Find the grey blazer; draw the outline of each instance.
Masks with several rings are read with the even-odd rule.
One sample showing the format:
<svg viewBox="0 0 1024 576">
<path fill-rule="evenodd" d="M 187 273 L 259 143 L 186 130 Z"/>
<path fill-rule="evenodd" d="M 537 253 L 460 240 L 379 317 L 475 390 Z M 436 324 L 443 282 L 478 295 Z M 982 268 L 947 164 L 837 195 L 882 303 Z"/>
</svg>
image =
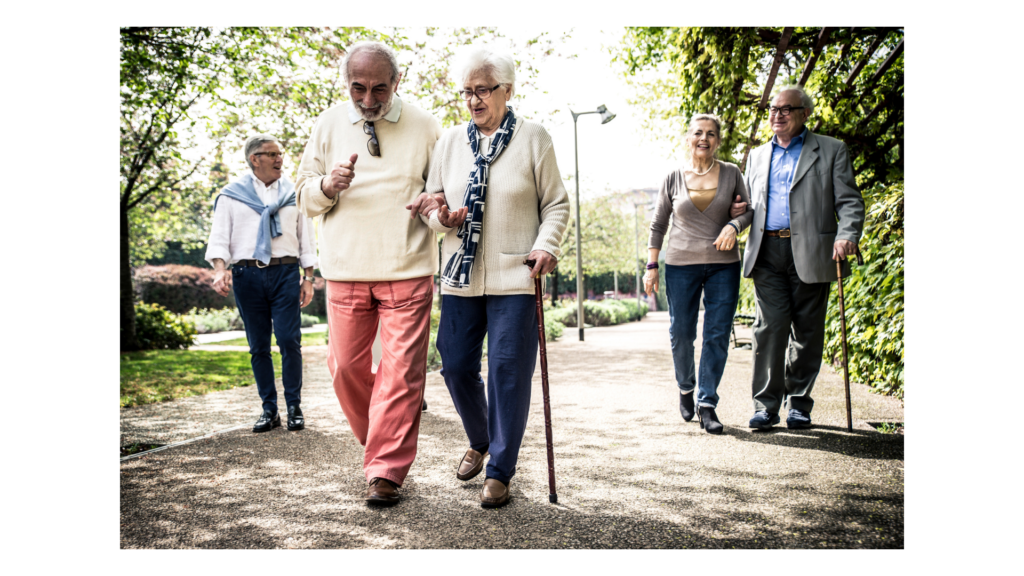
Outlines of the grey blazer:
<svg viewBox="0 0 1024 576">
<path fill-rule="evenodd" d="M 805 283 L 835 282 L 837 275 L 835 263 L 832 259 L 833 246 L 836 238 L 858 243 L 863 230 L 865 211 L 863 199 L 856 185 L 847 147 L 840 140 L 808 132 L 797 165 L 789 197 L 791 242 L 795 266 L 800 280 Z M 754 216 L 744 255 L 743 275 L 750 278 L 761 245 L 765 224 L 769 174 L 773 144 L 769 142 L 751 151 L 744 180 L 751 197 Z M 849 263 L 843 262 L 843 277 L 849 275 Z"/>
</svg>

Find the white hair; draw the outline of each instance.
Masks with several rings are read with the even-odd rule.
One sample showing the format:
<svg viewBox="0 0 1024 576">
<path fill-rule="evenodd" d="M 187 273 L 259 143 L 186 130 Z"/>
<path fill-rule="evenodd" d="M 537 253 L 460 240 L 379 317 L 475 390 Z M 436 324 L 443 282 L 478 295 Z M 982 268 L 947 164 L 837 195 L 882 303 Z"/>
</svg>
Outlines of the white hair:
<svg viewBox="0 0 1024 576">
<path fill-rule="evenodd" d="M 456 82 L 461 86 L 472 76 L 477 73 L 482 73 L 490 77 L 498 84 L 505 86 L 511 97 L 515 91 L 515 62 L 510 54 L 494 52 L 485 47 L 471 46 L 459 53 L 452 68 Z"/>
<path fill-rule="evenodd" d="M 797 92 L 800 96 L 801 104 L 805 109 L 806 113 L 809 115 L 814 111 L 814 102 L 801 85 L 784 85 L 775 94 L 774 98 L 785 92 Z"/>
<path fill-rule="evenodd" d="M 245 160 L 250 169 L 254 169 L 253 163 L 251 162 L 250 157 L 260 149 L 263 144 L 270 142 L 280 142 L 277 138 L 267 134 L 257 134 L 249 137 L 245 142 L 244 146 Z"/>
<path fill-rule="evenodd" d="M 381 42 L 373 41 L 362 41 L 350 46 L 342 63 L 342 70 L 345 83 L 349 85 L 349 64 L 351 59 L 356 55 L 363 52 L 368 52 L 380 58 L 384 59 L 390 64 L 391 70 L 390 83 L 393 85 L 398 79 L 400 75 L 400 69 L 396 53 L 389 47 Z"/>
<path fill-rule="evenodd" d="M 691 119 L 683 140 L 684 146 L 683 152 L 684 158 L 686 164 L 692 166 L 692 155 L 693 151 L 690 145 L 690 138 L 698 127 L 698 122 L 703 121 L 710 121 L 715 124 L 719 143 L 721 146 L 722 138 L 721 127 L 722 123 L 720 118 L 713 114 L 707 113 L 697 113 Z M 717 146 L 712 156 L 717 159 Z"/>
</svg>

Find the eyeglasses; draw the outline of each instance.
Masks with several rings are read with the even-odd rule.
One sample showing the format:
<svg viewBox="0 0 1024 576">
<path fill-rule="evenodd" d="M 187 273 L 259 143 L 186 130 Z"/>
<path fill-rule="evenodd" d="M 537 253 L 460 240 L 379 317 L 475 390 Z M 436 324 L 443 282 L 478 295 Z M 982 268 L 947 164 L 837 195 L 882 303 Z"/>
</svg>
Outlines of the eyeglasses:
<svg viewBox="0 0 1024 576">
<path fill-rule="evenodd" d="M 284 152 L 257 152 L 253 155 L 260 156 L 262 155 L 274 160 L 279 157 L 284 157 Z"/>
<path fill-rule="evenodd" d="M 802 110 L 806 107 L 791 107 L 793 106 L 788 106 L 779 107 L 771 106 L 769 107 L 770 115 L 774 115 L 777 114 L 784 117 L 789 116 L 793 110 Z"/>
<path fill-rule="evenodd" d="M 457 94 L 465 100 L 470 100 L 474 94 L 481 100 L 487 99 L 493 91 L 501 87 L 501 83 L 491 88 L 478 88 L 474 90 L 464 89 L 457 92 Z"/>
<path fill-rule="evenodd" d="M 370 121 L 365 121 L 363 127 L 364 133 L 370 135 L 370 139 L 367 143 L 367 147 L 370 154 L 375 157 L 381 157 L 380 145 L 375 131 L 374 122 Z"/>
</svg>

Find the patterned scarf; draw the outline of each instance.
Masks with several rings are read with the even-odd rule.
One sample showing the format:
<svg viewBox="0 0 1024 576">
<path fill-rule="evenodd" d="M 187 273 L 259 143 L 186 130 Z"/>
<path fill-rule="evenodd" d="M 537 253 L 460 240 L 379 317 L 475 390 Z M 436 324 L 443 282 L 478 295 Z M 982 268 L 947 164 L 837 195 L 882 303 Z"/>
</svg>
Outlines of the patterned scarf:
<svg viewBox="0 0 1024 576">
<path fill-rule="evenodd" d="M 462 241 L 461 246 L 446 265 L 441 280 L 445 285 L 458 288 L 467 288 L 470 284 L 473 265 L 480 238 L 489 172 L 489 165 L 494 162 L 508 144 L 515 128 L 516 120 L 512 107 L 508 107 L 501 124 L 494 134 L 490 148 L 486 155 L 481 153 L 479 143 L 479 134 L 475 123 L 470 122 L 467 129 L 472 152 L 475 156 L 475 163 L 469 177 L 463 205 L 469 207 L 467 218 L 458 229 L 457 235 Z"/>
</svg>

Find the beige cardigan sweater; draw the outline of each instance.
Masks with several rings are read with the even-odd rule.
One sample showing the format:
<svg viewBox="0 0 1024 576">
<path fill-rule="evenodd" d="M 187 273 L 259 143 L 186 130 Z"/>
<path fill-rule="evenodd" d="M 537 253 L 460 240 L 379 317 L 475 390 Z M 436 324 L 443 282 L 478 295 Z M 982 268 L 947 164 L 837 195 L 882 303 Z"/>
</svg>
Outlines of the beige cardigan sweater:
<svg viewBox="0 0 1024 576">
<path fill-rule="evenodd" d="M 411 218 L 405 206 L 423 191 L 429 168 L 431 153 L 443 130 L 432 115 L 404 101 L 398 122 L 376 121 L 375 127 L 382 153 L 381 157 L 372 157 L 367 150 L 368 135 L 363 132 L 363 120 L 353 123 L 348 117 L 349 101 L 326 110 L 318 119 L 302 156 L 296 185 L 298 206 L 310 217 L 319 218 L 319 268 L 324 278 L 335 281 L 389 281 L 431 276 L 437 272 L 437 253 L 435 235 L 420 218 Z M 351 186 L 330 199 L 321 191 L 321 182 L 330 172 L 336 162 L 347 161 L 354 152 L 358 154 Z"/>
<path fill-rule="evenodd" d="M 490 166 L 481 237 L 474 263 L 469 287 L 460 290 L 442 284 L 442 293 L 465 296 L 534 294 L 534 282 L 523 262 L 533 250 L 543 250 L 559 258 L 562 237 L 569 219 L 569 202 L 557 164 L 550 136 L 540 124 L 525 119 L 519 116 L 508 146 Z M 449 208 L 454 211 L 464 206 L 465 191 L 474 160 L 467 132 L 467 125 L 463 124 L 446 130 L 434 149 L 426 188 L 429 193 L 444 192 Z M 445 233 L 442 252 L 442 269 L 462 244 L 456 229 L 441 226 L 434 211 L 429 220 L 431 229 Z"/>
<path fill-rule="evenodd" d="M 738 245 L 727 251 L 719 251 L 713 244 L 724 227 L 730 222 L 735 223 L 741 233 L 750 223 L 754 214 L 750 210 L 735 219 L 730 219 L 730 208 L 737 194 L 741 197 L 743 202 L 749 202 L 749 196 L 741 172 L 735 164 L 719 161 L 720 168 L 716 196 L 702 213 L 692 204 L 682 169 L 673 170 L 665 179 L 660 190 L 650 228 L 649 248 L 661 249 L 671 216 L 671 231 L 664 256 L 666 264 L 678 266 L 697 264 L 722 264 L 740 261 Z"/>
</svg>

